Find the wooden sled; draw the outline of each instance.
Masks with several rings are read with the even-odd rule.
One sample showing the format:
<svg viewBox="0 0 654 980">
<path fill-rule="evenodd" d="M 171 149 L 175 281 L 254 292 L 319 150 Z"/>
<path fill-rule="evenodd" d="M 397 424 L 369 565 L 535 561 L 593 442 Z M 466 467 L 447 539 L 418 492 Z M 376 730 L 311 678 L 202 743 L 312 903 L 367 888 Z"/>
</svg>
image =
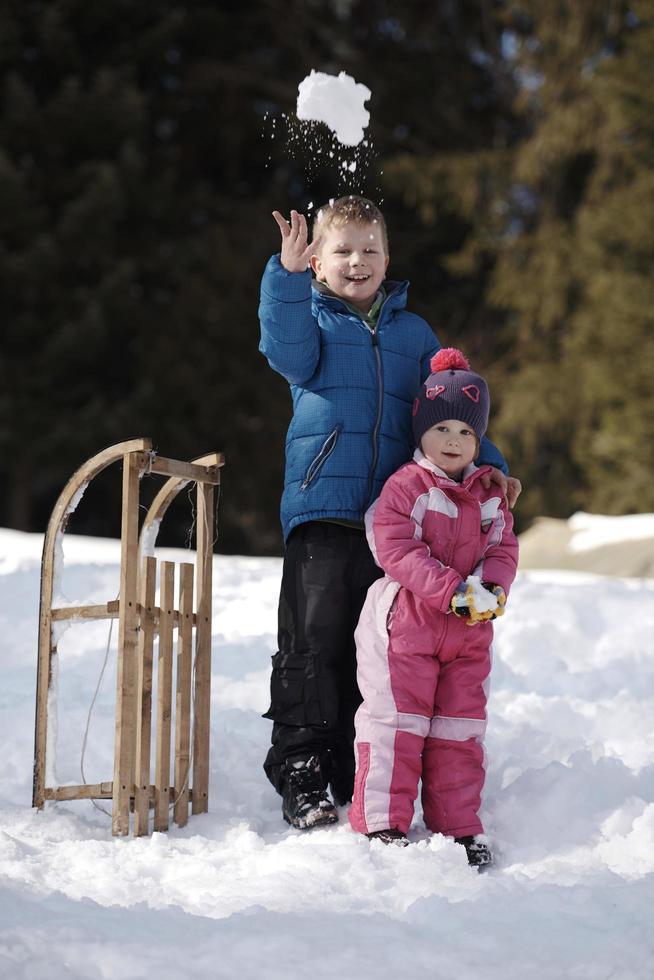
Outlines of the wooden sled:
<svg viewBox="0 0 654 980">
<path fill-rule="evenodd" d="M 224 456 L 218 452 L 187 462 L 164 458 L 153 452 L 151 440 L 144 438 L 123 442 L 107 448 L 80 467 L 65 486 L 53 510 L 45 536 L 41 578 L 33 797 L 33 806 L 42 809 L 46 800 L 112 799 L 112 834 L 127 835 L 130 830 L 130 812 L 134 812 L 133 835 L 149 834 L 149 809 L 154 807 L 154 830 L 168 830 L 170 805 L 174 803 L 174 821 L 180 826 L 187 824 L 189 803 L 194 814 L 208 811 L 211 672 L 212 573 L 214 526 L 214 487 L 219 485 Z M 93 619 L 118 619 L 117 673 L 113 780 L 97 784 L 46 786 L 48 708 L 57 646 L 52 624 L 81 622 Z M 102 604 L 53 608 L 55 560 L 68 519 L 88 484 L 107 467 L 121 459 L 123 466 L 120 582 L 119 598 Z M 151 555 L 160 525 L 172 501 L 190 482 L 197 485 L 196 563 L 179 563 L 177 605 L 175 599 L 175 562 L 159 562 Z M 146 514 L 139 537 L 139 488 L 142 475 L 157 474 L 168 477 Z M 155 773 L 151 782 L 152 694 L 154 638 L 158 635 Z M 177 634 L 173 781 L 171 775 L 173 649 L 175 630 Z M 160 582 L 160 607 L 155 606 L 157 576 Z"/>
</svg>

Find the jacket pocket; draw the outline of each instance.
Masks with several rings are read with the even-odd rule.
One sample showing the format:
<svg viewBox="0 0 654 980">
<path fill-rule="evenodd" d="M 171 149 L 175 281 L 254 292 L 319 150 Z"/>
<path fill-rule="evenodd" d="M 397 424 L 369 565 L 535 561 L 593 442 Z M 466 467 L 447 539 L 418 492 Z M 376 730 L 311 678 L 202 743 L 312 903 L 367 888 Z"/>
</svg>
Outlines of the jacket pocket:
<svg viewBox="0 0 654 980">
<path fill-rule="evenodd" d="M 401 589 L 389 612 L 386 625 L 393 651 L 398 654 L 433 653 L 437 651 L 442 640 L 446 620 L 444 615 L 424 600 L 420 599 L 406 589 Z"/>
<path fill-rule="evenodd" d="M 311 462 L 307 470 L 303 481 L 300 487 L 301 491 L 307 490 L 326 461 L 335 449 L 342 427 L 339 423 L 328 436 L 317 454 Z"/>
</svg>

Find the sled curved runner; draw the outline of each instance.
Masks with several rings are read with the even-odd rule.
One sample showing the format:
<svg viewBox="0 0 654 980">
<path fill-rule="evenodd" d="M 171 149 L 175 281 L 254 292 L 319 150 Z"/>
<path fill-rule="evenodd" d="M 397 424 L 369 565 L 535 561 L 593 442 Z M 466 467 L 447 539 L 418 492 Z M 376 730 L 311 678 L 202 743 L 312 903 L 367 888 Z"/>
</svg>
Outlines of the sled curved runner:
<svg viewBox="0 0 654 980">
<path fill-rule="evenodd" d="M 86 798 L 112 799 L 112 833 L 122 836 L 130 832 L 130 809 L 134 811 L 134 835 L 148 834 L 148 810 L 154 805 L 154 830 L 167 830 L 170 803 L 175 803 L 174 818 L 180 827 L 187 822 L 189 800 L 194 813 L 207 812 L 209 761 L 214 486 L 219 485 L 224 456 L 218 452 L 187 462 L 164 458 L 153 452 L 151 440 L 142 437 L 110 446 L 81 466 L 67 483 L 53 510 L 44 541 L 41 582 L 33 796 L 33 806 L 42 808 L 46 800 L 68 800 Z M 119 620 L 113 781 L 75 786 L 46 786 L 48 705 L 56 647 L 53 623 L 115 618 Z M 67 522 L 87 486 L 102 470 L 122 459 L 123 468 L 120 585 L 119 598 L 102 604 L 53 607 L 57 554 Z M 172 501 L 190 482 L 197 485 L 196 562 L 178 565 L 178 602 L 175 608 L 175 562 L 158 562 L 151 554 L 160 525 Z M 169 477 L 151 504 L 138 537 L 140 478 L 150 473 Z M 150 782 L 153 649 L 158 634 L 155 778 Z M 174 786 L 170 778 L 174 630 L 177 630 Z M 160 579 L 160 607 L 155 606 L 157 572 Z M 195 577 L 196 611 L 192 612 Z M 193 633 L 195 637 L 195 667 L 193 671 Z"/>
</svg>

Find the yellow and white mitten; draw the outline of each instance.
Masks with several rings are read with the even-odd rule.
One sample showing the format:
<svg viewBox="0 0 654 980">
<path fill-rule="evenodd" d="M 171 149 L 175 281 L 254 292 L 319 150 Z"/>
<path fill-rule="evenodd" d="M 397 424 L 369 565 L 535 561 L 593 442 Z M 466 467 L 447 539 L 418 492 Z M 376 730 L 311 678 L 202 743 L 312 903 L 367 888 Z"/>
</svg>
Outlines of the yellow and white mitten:
<svg viewBox="0 0 654 980">
<path fill-rule="evenodd" d="M 484 582 L 483 587 L 497 598 L 497 607 L 494 612 L 492 619 L 498 618 L 504 614 L 507 598 L 505 593 L 501 586 L 496 585 Z"/>
<path fill-rule="evenodd" d="M 474 626 L 482 622 L 490 621 L 503 613 L 506 600 L 503 590 L 496 586 L 491 589 L 484 587 L 477 576 L 470 575 L 457 589 L 452 597 L 450 604 L 451 609 L 457 617 L 465 619 L 468 626 Z M 495 589 L 499 590 L 504 600 L 500 611 L 501 598 Z"/>
</svg>

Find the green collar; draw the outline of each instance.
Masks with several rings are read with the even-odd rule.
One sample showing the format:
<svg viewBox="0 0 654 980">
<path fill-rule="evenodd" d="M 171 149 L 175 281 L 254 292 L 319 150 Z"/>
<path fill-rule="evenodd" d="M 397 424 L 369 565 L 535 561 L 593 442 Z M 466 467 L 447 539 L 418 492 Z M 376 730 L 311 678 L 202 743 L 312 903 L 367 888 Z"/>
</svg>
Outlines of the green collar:
<svg viewBox="0 0 654 980">
<path fill-rule="evenodd" d="M 386 293 L 382 285 L 377 293 L 372 305 L 367 315 L 359 313 L 366 321 L 372 329 L 376 328 L 382 306 L 386 298 Z"/>
<path fill-rule="evenodd" d="M 321 293 L 339 299 L 347 308 L 351 312 L 358 316 L 371 330 L 375 331 L 383 303 L 384 303 L 387 297 L 386 291 L 381 285 L 367 314 L 364 313 L 356 307 L 349 303 L 342 297 L 332 291 L 323 282 L 313 282 Z"/>
</svg>

